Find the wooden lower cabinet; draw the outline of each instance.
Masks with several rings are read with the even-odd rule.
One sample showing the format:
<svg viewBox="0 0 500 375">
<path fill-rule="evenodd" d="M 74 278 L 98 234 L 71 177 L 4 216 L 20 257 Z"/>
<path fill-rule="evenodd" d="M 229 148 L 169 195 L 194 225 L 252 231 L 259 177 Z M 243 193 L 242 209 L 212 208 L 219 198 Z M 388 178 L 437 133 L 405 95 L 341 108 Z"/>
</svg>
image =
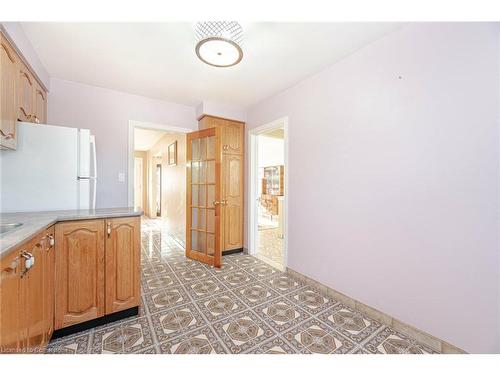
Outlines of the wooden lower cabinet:
<svg viewBox="0 0 500 375">
<path fill-rule="evenodd" d="M 0 259 L 0 353 L 41 353 L 56 329 L 60 329 L 140 305 L 140 217 L 120 218 L 61 222 L 39 233 L 32 239 L 18 246 Z"/>
<path fill-rule="evenodd" d="M 106 249 L 105 261 L 106 287 L 106 304 L 105 313 L 109 314 L 140 305 L 140 218 L 116 218 L 107 220 Z"/>
<path fill-rule="evenodd" d="M 0 286 L 1 290 L 0 297 L 0 353 L 15 353 L 20 351 L 22 344 L 22 335 L 24 331 L 22 317 L 20 313 L 23 311 L 22 300 L 20 297 L 21 283 L 21 271 L 19 255 L 18 251 L 13 251 L 0 259 Z"/>
<path fill-rule="evenodd" d="M 56 223 L 56 262 L 55 329 L 60 329 L 140 305 L 140 217 L 126 217 L 101 220 L 86 220 Z"/>
<path fill-rule="evenodd" d="M 53 325 L 53 301 L 54 289 L 50 282 L 50 275 L 54 276 L 54 264 L 53 251 L 50 250 L 47 234 L 53 233 L 54 228 L 52 227 L 38 234 L 34 238 L 19 246 L 0 260 L 1 277 L 0 290 L 0 352 L 6 353 L 11 352 L 40 353 L 50 338 Z M 33 263 L 31 267 L 28 266 L 28 258 Z"/>
<path fill-rule="evenodd" d="M 55 310 L 55 329 L 59 329 L 103 316 L 104 312 L 104 232 L 105 220 L 83 220 L 79 221 L 63 222 L 56 224 L 56 277 Z"/>
</svg>

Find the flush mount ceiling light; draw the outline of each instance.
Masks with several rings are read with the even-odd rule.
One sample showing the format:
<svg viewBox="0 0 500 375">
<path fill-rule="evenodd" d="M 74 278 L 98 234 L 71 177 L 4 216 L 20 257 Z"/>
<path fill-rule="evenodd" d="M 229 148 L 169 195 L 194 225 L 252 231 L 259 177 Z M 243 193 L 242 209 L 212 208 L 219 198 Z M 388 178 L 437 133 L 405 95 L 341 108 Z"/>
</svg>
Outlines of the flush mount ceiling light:
<svg viewBox="0 0 500 375">
<path fill-rule="evenodd" d="M 197 41 L 196 50 L 197 57 L 207 64 L 217 67 L 229 67 L 237 64 L 243 59 L 243 52 L 241 47 L 243 36 L 243 29 L 239 23 L 232 21 L 217 21 L 213 22 L 197 22 L 195 29 Z"/>
</svg>

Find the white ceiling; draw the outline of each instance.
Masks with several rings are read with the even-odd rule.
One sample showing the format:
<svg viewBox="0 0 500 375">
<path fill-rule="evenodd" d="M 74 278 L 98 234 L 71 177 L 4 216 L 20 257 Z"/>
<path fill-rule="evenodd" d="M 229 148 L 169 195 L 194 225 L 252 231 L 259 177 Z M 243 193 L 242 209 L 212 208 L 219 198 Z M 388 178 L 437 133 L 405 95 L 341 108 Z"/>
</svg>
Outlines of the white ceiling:
<svg viewBox="0 0 500 375">
<path fill-rule="evenodd" d="M 400 23 L 258 23 L 242 24 L 245 30 L 243 46 L 244 56 L 241 64 L 228 68 L 215 68 L 202 63 L 195 55 L 195 42 L 193 24 L 187 23 L 22 23 L 25 32 L 50 75 L 59 78 L 189 105 L 197 105 L 203 100 L 207 100 L 245 107 L 251 106 L 317 72 L 348 55 L 365 45 L 402 26 Z"/>
<path fill-rule="evenodd" d="M 146 151 L 152 148 L 163 136 L 167 134 L 165 131 L 149 130 L 150 129 L 134 128 L 134 150 L 139 151 Z"/>
</svg>

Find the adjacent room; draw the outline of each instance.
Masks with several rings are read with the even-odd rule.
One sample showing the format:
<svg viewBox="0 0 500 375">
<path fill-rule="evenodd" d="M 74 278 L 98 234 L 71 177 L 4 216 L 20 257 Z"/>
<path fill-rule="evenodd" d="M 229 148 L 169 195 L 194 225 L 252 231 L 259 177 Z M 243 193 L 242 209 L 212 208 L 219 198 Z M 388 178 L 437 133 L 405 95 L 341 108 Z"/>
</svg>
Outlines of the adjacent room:
<svg viewBox="0 0 500 375">
<path fill-rule="evenodd" d="M 262 360 L 268 354 L 500 354 L 500 200 L 500 24 L 496 22 L 245 22 L 241 21 L 151 22 L 29 22 L 20 20 L 0 23 L 0 178 L 0 353 L 71 354 L 259 354 Z"/>
<path fill-rule="evenodd" d="M 278 127 L 258 134 L 256 143 L 257 153 L 257 175 L 258 197 L 254 199 L 257 203 L 257 209 L 256 254 L 258 258 L 275 267 L 283 270 L 285 266 L 284 231 L 285 205 L 285 154 L 284 131 L 284 127 Z"/>
</svg>

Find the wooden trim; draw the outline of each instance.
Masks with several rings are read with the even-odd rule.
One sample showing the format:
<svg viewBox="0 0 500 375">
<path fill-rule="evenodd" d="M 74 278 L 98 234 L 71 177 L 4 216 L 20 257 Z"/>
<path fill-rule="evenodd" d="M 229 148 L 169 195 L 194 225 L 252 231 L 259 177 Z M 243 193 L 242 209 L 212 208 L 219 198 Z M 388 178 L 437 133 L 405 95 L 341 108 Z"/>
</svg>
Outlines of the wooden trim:
<svg viewBox="0 0 500 375">
<path fill-rule="evenodd" d="M 223 120 L 232 122 L 239 123 L 244 125 L 245 123 L 245 122 L 238 120 L 231 119 L 218 116 L 211 115 L 207 114 L 201 114 L 197 119 L 197 121 L 199 121 L 205 117 L 211 117 L 211 118 Z"/>
</svg>

